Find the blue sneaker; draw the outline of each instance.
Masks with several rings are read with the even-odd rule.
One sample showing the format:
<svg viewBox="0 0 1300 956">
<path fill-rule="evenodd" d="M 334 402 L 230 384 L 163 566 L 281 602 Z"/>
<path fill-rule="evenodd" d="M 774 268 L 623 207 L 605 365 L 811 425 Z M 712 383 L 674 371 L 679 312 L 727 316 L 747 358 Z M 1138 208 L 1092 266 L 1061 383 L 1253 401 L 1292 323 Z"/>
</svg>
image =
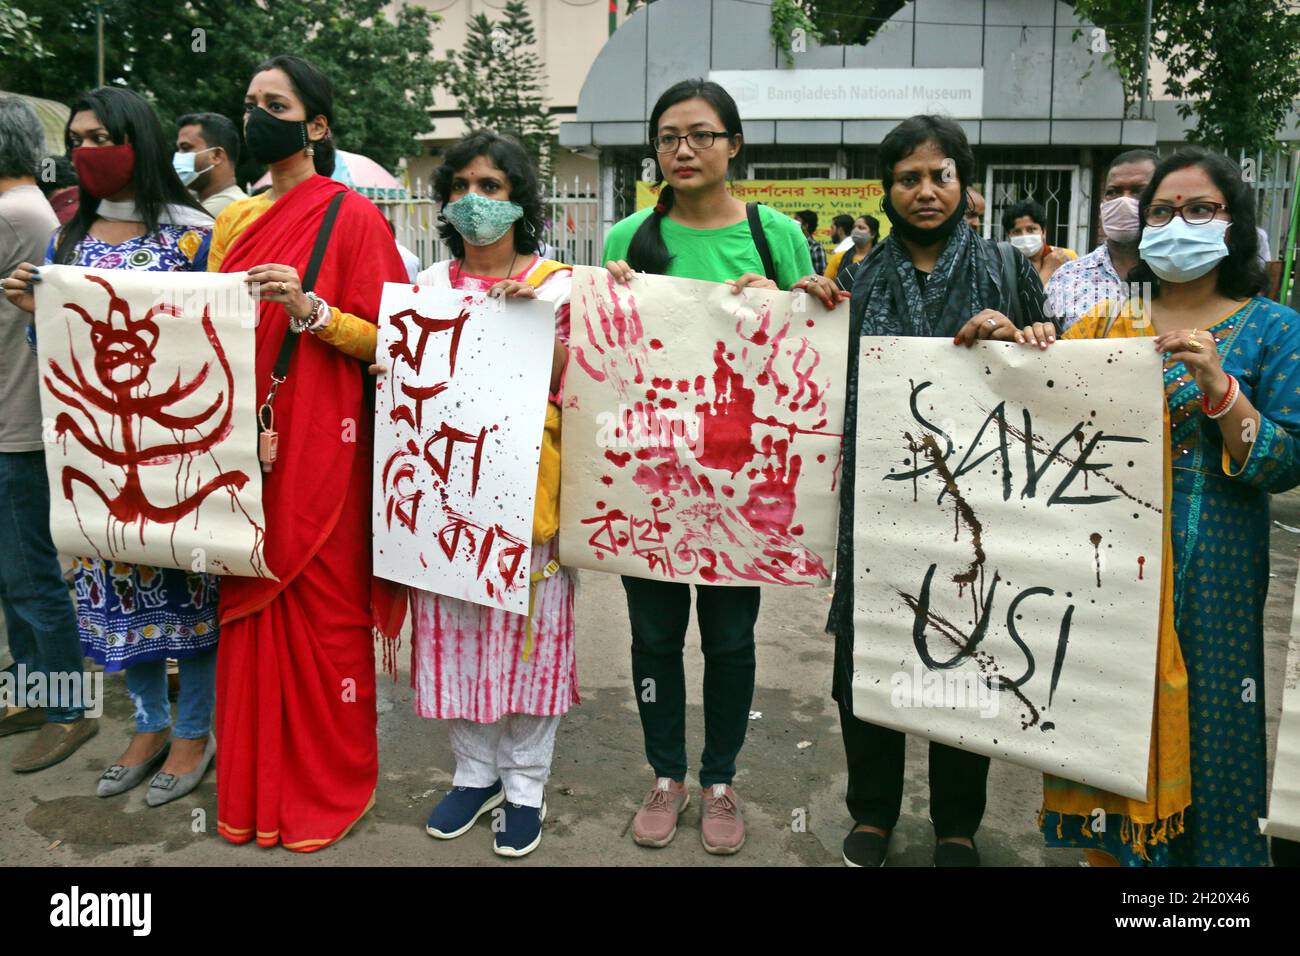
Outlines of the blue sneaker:
<svg viewBox="0 0 1300 956">
<path fill-rule="evenodd" d="M 541 809 L 510 803 L 505 803 L 504 820 L 504 828 L 494 835 L 494 852 L 499 855 L 510 857 L 522 857 L 528 855 L 540 844 L 542 824 L 546 814 L 546 806 L 544 798 Z"/>
<path fill-rule="evenodd" d="M 490 787 L 483 788 L 453 787 L 432 811 L 426 827 L 426 832 L 433 837 L 440 839 L 453 839 L 467 832 L 481 815 L 499 806 L 505 799 L 503 784 L 499 780 Z"/>
</svg>

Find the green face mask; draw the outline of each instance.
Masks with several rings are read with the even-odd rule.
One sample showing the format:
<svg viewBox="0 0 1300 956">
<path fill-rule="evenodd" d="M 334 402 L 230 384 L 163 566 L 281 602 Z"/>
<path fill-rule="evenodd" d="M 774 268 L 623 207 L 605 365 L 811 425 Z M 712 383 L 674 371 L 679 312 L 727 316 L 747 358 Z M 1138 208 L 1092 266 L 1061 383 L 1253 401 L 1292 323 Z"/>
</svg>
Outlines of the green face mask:
<svg viewBox="0 0 1300 956">
<path fill-rule="evenodd" d="M 471 191 L 461 198 L 444 206 L 442 215 L 467 243 L 476 246 L 487 246 L 501 239 L 514 223 L 524 216 L 523 208 L 515 202 L 489 199 Z"/>
</svg>

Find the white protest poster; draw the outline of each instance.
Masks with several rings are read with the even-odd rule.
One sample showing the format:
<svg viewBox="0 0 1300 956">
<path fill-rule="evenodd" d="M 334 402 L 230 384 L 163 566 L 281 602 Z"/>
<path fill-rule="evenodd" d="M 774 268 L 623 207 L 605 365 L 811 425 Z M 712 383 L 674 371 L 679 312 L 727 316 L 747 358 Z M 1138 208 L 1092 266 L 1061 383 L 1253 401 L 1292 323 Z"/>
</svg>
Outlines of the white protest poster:
<svg viewBox="0 0 1300 956">
<path fill-rule="evenodd" d="M 806 294 L 754 289 L 735 294 L 724 284 L 637 273 L 627 286 L 616 284 L 605 269 L 577 267 L 573 279 L 570 350 L 563 409 L 560 558 L 566 565 L 640 577 L 719 585 L 818 586 L 828 584 L 834 561 L 848 325 L 847 302 L 831 311 Z"/>
<path fill-rule="evenodd" d="M 1268 836 L 1300 841 L 1300 588 L 1298 588 L 1293 606 L 1291 634 L 1282 691 L 1282 709 L 1277 735 L 1277 740 L 1267 818 L 1261 821 L 1261 829 Z"/>
<path fill-rule="evenodd" d="M 1059 342 L 1046 350 L 1005 343 L 982 343 L 969 350 L 944 339 L 874 337 L 862 339 L 855 479 L 853 708 L 857 717 L 1134 798 L 1145 798 L 1153 708 L 1162 561 L 1163 453 L 1161 363 L 1149 340 Z"/>
<path fill-rule="evenodd" d="M 526 299 L 490 300 L 483 294 L 386 282 L 381 303 L 377 360 L 389 368 L 377 384 L 373 494 L 374 574 L 427 591 L 523 614 L 527 612 L 534 503 L 555 336 L 554 304 Z"/>
<path fill-rule="evenodd" d="M 64 554 L 228 575 L 273 577 L 263 561 L 264 531 L 257 443 L 254 342 L 257 310 L 240 273 L 153 272 L 44 266 L 35 293 L 41 405 L 45 426 L 45 457 L 51 492 L 51 533 L 57 549 Z"/>
</svg>

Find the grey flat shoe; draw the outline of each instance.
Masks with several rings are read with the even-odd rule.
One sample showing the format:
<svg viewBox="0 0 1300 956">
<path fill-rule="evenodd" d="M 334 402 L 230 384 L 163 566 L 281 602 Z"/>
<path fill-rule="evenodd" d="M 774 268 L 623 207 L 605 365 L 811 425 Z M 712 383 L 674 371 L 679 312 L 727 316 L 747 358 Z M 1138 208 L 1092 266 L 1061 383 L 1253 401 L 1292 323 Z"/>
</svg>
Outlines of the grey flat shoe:
<svg viewBox="0 0 1300 956">
<path fill-rule="evenodd" d="M 156 754 L 141 764 L 129 767 L 118 764 L 112 765 L 102 773 L 98 783 L 96 793 L 98 797 L 110 797 L 126 792 L 139 784 L 149 777 L 155 767 L 165 759 L 170 747 L 169 739 Z"/>
<path fill-rule="evenodd" d="M 153 808 L 184 796 L 196 788 L 207 771 L 215 755 L 216 745 L 215 737 L 209 734 L 203 755 L 197 767 L 191 773 L 176 775 L 161 772 L 157 773 L 151 781 L 145 797 L 147 804 Z"/>
</svg>

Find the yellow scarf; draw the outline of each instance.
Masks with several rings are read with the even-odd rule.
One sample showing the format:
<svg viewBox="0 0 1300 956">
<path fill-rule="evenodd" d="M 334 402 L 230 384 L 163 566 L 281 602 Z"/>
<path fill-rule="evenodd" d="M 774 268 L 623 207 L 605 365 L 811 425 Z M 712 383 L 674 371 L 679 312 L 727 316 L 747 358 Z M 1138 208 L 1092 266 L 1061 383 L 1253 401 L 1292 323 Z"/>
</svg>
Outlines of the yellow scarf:
<svg viewBox="0 0 1300 956">
<path fill-rule="evenodd" d="M 1147 846 L 1166 842 L 1183 831 L 1183 814 L 1191 802 L 1188 678 L 1174 624 L 1173 559 L 1171 541 L 1171 496 L 1170 425 L 1167 405 L 1164 409 L 1164 525 L 1155 703 L 1146 800 L 1136 800 L 1045 774 L 1043 811 L 1061 814 L 1056 835 L 1064 837 L 1065 816 L 1082 817 L 1081 835 L 1090 839 L 1097 835 L 1091 829 L 1098 808 L 1106 813 L 1105 827 L 1112 828 L 1118 815 L 1121 840 L 1143 859 L 1148 860 Z M 1138 337 L 1152 335 L 1150 323 L 1136 323 L 1128 306 L 1114 322 L 1110 321 L 1104 303 L 1069 329 L 1062 338 Z"/>
</svg>

